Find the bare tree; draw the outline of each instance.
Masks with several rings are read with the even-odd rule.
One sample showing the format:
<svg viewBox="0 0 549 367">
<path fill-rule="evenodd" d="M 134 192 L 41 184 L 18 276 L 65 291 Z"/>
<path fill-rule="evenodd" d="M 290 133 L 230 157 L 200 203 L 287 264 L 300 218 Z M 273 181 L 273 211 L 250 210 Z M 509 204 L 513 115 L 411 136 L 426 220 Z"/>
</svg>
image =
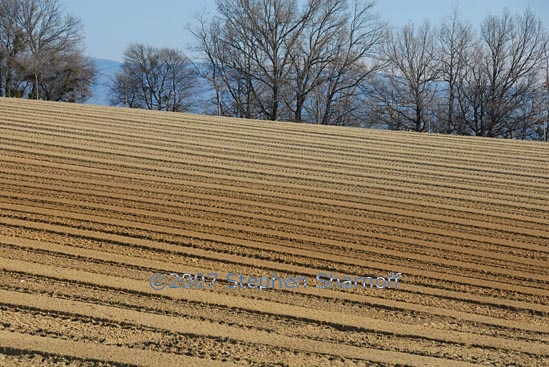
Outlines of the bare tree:
<svg viewBox="0 0 549 367">
<path fill-rule="evenodd" d="M 548 141 L 549 125 L 549 47 L 545 47 L 542 63 L 541 79 L 541 87 L 529 95 L 528 102 L 521 105 L 519 113 L 525 117 L 514 137 L 518 138 L 539 140 L 544 141 Z M 546 46 L 549 41 L 549 34 L 545 33 L 545 38 Z"/>
<path fill-rule="evenodd" d="M 110 104 L 114 106 L 123 106 L 131 108 L 146 108 L 143 104 L 143 100 L 139 98 L 140 93 L 138 91 L 138 84 L 133 81 L 130 81 L 130 77 L 127 72 L 122 71 L 115 74 L 108 87 L 110 98 Z"/>
<path fill-rule="evenodd" d="M 227 29 L 226 24 L 223 20 L 216 18 L 210 22 L 200 19 L 200 30 L 193 31 L 199 42 L 198 50 L 204 55 L 208 71 L 202 74 L 213 84 L 218 114 L 247 118 L 265 118 L 265 105 L 262 101 L 265 88 L 257 81 L 259 68 L 255 66 L 256 62 L 250 56 L 254 51 L 254 47 L 250 42 L 246 43 L 238 41 L 240 35 L 232 29 Z"/>
<path fill-rule="evenodd" d="M 76 18 L 65 14 L 58 0 L 0 0 L 0 83 L 2 87 L 2 95 L 70 101 L 81 101 L 87 97 L 96 72 L 93 63 L 83 55 L 81 47 L 83 35 L 81 22 Z"/>
<path fill-rule="evenodd" d="M 197 19 L 199 26 L 198 28 L 187 27 L 197 40 L 197 45 L 195 50 L 202 54 L 205 60 L 204 64 L 198 64 L 195 69 L 198 77 L 202 78 L 212 85 L 215 95 L 213 99 L 217 111 L 217 115 L 221 116 L 225 114 L 223 98 L 223 81 L 221 81 L 223 68 L 219 63 L 224 59 L 217 56 L 220 54 L 220 42 L 216 30 L 218 23 L 213 21 L 209 24 L 204 15 L 199 15 Z"/>
<path fill-rule="evenodd" d="M 283 105 L 282 96 L 287 85 L 287 78 L 290 71 L 290 52 L 296 43 L 304 25 L 303 19 L 309 15 L 299 13 L 296 0 L 217 0 L 218 16 L 209 26 L 201 28 L 208 32 L 215 32 L 215 36 L 208 36 L 203 33 L 201 39 L 212 41 L 209 58 L 214 60 L 213 64 L 231 98 L 243 117 L 257 117 L 273 120 L 279 119 Z"/>
<path fill-rule="evenodd" d="M 443 121 L 443 125 L 442 131 L 449 134 L 458 130 L 458 117 L 456 112 L 459 108 L 457 105 L 457 96 L 459 85 L 464 80 L 466 69 L 472 55 L 474 38 L 471 25 L 467 24 L 460 20 L 459 15 L 458 8 L 454 7 L 450 16 L 445 18 L 438 31 L 438 46 L 439 50 L 437 59 L 441 80 L 446 83 L 447 103 L 445 106 L 445 116 L 441 116 L 440 120 Z"/>
<path fill-rule="evenodd" d="M 0 0 L 0 96 L 14 97 L 22 95 L 20 84 L 22 81 L 17 74 L 17 68 L 20 55 L 25 49 L 25 35 L 18 22 L 22 5 L 16 0 Z"/>
<path fill-rule="evenodd" d="M 408 24 L 398 31 L 390 34 L 388 42 L 384 46 L 383 54 L 388 66 L 383 74 L 379 74 L 372 85 L 371 94 L 375 101 L 375 118 L 384 120 L 389 129 L 422 131 L 430 130 L 434 112 L 434 105 L 437 96 L 435 84 L 438 74 L 435 62 L 436 58 L 436 51 L 434 41 L 434 34 L 429 24 L 426 22 L 416 29 L 413 24 Z"/>
<path fill-rule="evenodd" d="M 479 42 L 473 48 L 472 55 L 465 67 L 464 75 L 457 86 L 457 91 L 460 120 L 461 123 L 456 127 L 459 134 L 466 135 L 476 135 L 476 132 L 480 132 L 485 116 L 486 111 L 485 109 L 487 97 L 489 81 L 484 69 L 483 64 L 485 57 L 485 51 Z"/>
<path fill-rule="evenodd" d="M 111 84 L 111 104 L 148 109 L 179 112 L 188 111 L 191 103 L 190 98 L 195 84 L 195 74 L 188 59 L 180 51 L 166 48 L 156 48 L 139 44 L 132 44 L 126 49 L 121 73 L 117 74 Z"/>
<path fill-rule="evenodd" d="M 300 42 L 296 43 L 296 47 L 290 52 L 291 64 L 291 72 L 289 76 L 290 88 L 292 94 L 287 102 L 291 114 L 290 118 L 294 121 L 301 122 L 304 118 L 319 122 L 321 114 L 318 107 L 323 103 L 311 104 L 309 109 L 311 117 L 304 116 L 307 101 L 312 93 L 320 90 L 321 86 L 327 82 L 328 65 L 334 62 L 335 58 L 333 45 L 341 38 L 340 34 L 345 25 L 346 20 L 344 16 L 345 6 L 345 1 L 329 0 L 325 1 L 314 0 L 309 2 L 310 16 L 303 29 L 303 33 L 300 38 Z M 319 98 L 319 94 L 315 93 L 315 97 Z"/>
<path fill-rule="evenodd" d="M 355 1 L 350 4 L 350 10 L 339 14 L 335 13 L 339 19 L 338 30 L 334 32 L 334 36 L 326 46 L 329 50 L 323 72 L 319 75 L 314 84 L 314 88 L 317 99 L 316 106 L 309 114 L 313 116 L 313 120 L 325 124 L 334 124 L 338 125 L 353 124 L 353 117 L 359 105 L 362 84 L 375 72 L 380 68 L 381 64 L 377 58 L 378 48 L 383 40 L 386 25 L 377 18 L 372 12 L 373 3 L 367 2 Z M 326 32 L 333 32 L 329 28 Z"/>
<path fill-rule="evenodd" d="M 78 102 L 84 101 L 91 96 L 91 88 L 92 84 L 90 81 L 94 80 L 96 73 L 96 67 L 92 60 L 84 56 L 79 52 L 65 52 L 56 55 L 48 66 L 42 70 L 39 85 L 43 99 L 55 101 Z"/>
<path fill-rule="evenodd" d="M 64 15 L 58 0 L 20 0 L 21 8 L 20 23 L 25 35 L 29 53 L 30 70 L 34 77 L 33 86 L 33 94 L 38 100 L 40 97 L 40 82 L 47 66 L 52 65 L 59 57 L 59 55 L 67 52 L 72 53 L 76 53 L 83 38 L 82 27 L 81 23 L 77 18 L 68 15 Z"/>
<path fill-rule="evenodd" d="M 533 98 L 543 87 L 543 78 L 541 73 L 544 61 L 544 51 L 547 46 L 541 23 L 529 9 L 522 15 L 512 16 L 506 11 L 498 17 L 492 15 L 485 18 L 481 28 L 480 40 L 468 69 L 469 76 L 460 88 L 460 101 L 462 116 L 469 133 L 476 135 L 492 137 L 514 137 L 521 132 L 533 128 L 532 108 L 525 108 L 533 103 Z"/>
<path fill-rule="evenodd" d="M 210 22 L 200 17 L 200 28 L 192 31 L 199 43 L 198 49 L 204 56 L 207 70 L 201 70 L 200 75 L 212 83 L 215 93 L 215 102 L 219 115 L 226 115 L 246 118 L 261 117 L 254 115 L 257 113 L 252 105 L 252 100 L 255 93 L 251 78 L 251 60 L 244 55 L 251 53 L 250 47 L 243 45 L 239 46 L 246 49 L 245 54 L 230 46 L 231 42 L 228 33 L 222 34 L 223 25 L 221 20 L 216 18 Z"/>
</svg>

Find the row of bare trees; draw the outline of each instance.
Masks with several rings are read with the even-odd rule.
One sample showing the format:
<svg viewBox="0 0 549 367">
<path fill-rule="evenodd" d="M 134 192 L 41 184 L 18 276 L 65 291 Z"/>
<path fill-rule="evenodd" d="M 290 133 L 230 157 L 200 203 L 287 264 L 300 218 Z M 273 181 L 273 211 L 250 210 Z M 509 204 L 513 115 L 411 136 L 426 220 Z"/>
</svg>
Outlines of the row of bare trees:
<svg viewBox="0 0 549 367">
<path fill-rule="evenodd" d="M 531 11 L 527 10 L 524 14 L 513 16 L 506 11 L 500 16 L 488 16 L 483 22 L 478 33 L 468 24 L 459 19 L 458 13 L 455 9 L 451 16 L 445 19 L 440 27 L 434 29 L 426 22 L 416 29 L 412 24 L 390 34 L 380 56 L 387 65 L 386 71 L 369 84 L 371 103 L 369 119 L 382 122 L 392 129 L 406 129 L 418 131 L 430 131 L 492 137 L 527 138 L 541 138 L 542 128 L 548 105 L 547 64 L 548 60 L 547 47 L 548 36 L 544 31 L 540 22 Z"/>
<path fill-rule="evenodd" d="M 58 0 L 0 0 L 0 96 L 32 98 L 62 101 L 83 101 L 88 97 L 96 72 L 93 62 L 84 56 L 82 48 L 83 32 L 80 20 L 65 13 Z"/>
<path fill-rule="evenodd" d="M 167 111 L 188 111 L 194 101 L 199 77 L 211 87 L 211 109 L 200 112 L 247 118 L 358 126 L 482 136 L 543 139 L 543 123 L 547 118 L 549 99 L 549 79 L 548 36 L 537 17 L 529 10 L 515 16 L 505 12 L 498 16 L 489 15 L 477 29 L 461 19 L 456 9 L 440 25 L 412 24 L 393 30 L 376 15 L 373 3 L 363 0 L 217 0 L 217 12 L 214 17 L 199 19 L 198 26 L 192 29 L 202 61 L 194 64 L 179 50 L 134 44 L 125 51 L 123 68 L 111 84 L 112 104 Z M 96 73 L 93 63 L 82 54 L 82 22 L 64 12 L 58 0 L 0 0 L 0 96 L 72 101 L 84 101 L 88 96 Z"/>
<path fill-rule="evenodd" d="M 544 117 L 548 108 L 548 36 L 537 17 L 529 10 L 519 15 L 511 15 L 506 11 L 498 16 L 487 16 L 478 30 L 460 18 L 456 8 L 440 25 L 434 26 L 426 22 L 418 26 L 411 24 L 392 30 L 375 15 L 373 4 L 359 0 L 308 0 L 302 7 L 297 0 L 217 0 L 217 14 L 212 18 L 199 18 L 199 26 L 193 29 L 205 68 L 200 68 L 201 76 L 209 82 L 213 90 L 212 104 L 217 114 L 236 117 L 343 125 L 375 126 L 392 129 L 439 132 L 453 134 L 523 138 L 541 138 Z"/>
</svg>

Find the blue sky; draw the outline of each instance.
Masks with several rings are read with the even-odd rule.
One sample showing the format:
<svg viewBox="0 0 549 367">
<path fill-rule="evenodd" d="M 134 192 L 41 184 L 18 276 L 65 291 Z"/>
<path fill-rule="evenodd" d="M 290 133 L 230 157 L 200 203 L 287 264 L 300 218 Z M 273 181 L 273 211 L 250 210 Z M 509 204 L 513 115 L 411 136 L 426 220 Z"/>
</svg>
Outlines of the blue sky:
<svg viewBox="0 0 549 367">
<path fill-rule="evenodd" d="M 176 48 L 186 51 L 192 46 L 193 40 L 185 26 L 192 25 L 195 15 L 199 12 L 215 13 L 215 0 L 95 0 L 91 1 L 75 0 L 63 0 L 66 10 L 82 19 L 86 34 L 86 50 L 88 55 L 95 57 L 121 61 L 123 52 L 127 45 L 133 42 L 141 42 L 155 46 L 164 46 Z M 428 18 L 433 24 L 438 24 L 441 18 L 447 15 L 458 0 L 378 0 L 375 9 L 384 20 L 395 26 L 400 26 L 410 21 L 418 23 Z M 549 31 L 549 0 L 459 0 L 459 7 L 463 18 L 469 21 L 474 25 L 478 25 L 487 14 L 500 14 L 505 6 L 513 13 L 522 13 L 528 6 L 541 18 L 545 28 Z"/>
</svg>

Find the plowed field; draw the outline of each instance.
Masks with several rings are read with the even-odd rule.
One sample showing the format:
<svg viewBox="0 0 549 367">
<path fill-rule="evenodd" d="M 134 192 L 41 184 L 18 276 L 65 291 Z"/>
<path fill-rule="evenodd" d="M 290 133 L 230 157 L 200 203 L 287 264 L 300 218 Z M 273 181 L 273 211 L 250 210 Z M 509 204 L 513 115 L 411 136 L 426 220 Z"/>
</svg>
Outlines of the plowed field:
<svg viewBox="0 0 549 367">
<path fill-rule="evenodd" d="M 543 143 L 251 121 L 202 116 L 0 98 L 0 366 L 460 366 L 547 366 L 549 353 L 549 145 Z M 314 281 L 317 274 L 387 277 L 390 272 L 401 272 L 398 289 L 370 287 L 319 289 Z M 308 287 L 289 289 L 228 289 L 227 273 L 255 276 L 305 277 Z M 148 284 L 152 273 L 218 273 L 218 280 L 211 289 L 153 288 Z"/>
</svg>

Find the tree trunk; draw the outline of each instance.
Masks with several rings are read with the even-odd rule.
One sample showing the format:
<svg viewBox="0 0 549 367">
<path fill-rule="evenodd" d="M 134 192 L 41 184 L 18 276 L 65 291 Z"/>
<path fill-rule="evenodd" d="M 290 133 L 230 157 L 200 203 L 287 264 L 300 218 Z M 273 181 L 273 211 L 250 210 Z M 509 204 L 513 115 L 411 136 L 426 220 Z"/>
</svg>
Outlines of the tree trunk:
<svg viewBox="0 0 549 367">
<path fill-rule="evenodd" d="M 35 88 L 36 100 L 39 100 L 39 80 L 38 73 L 35 72 Z"/>
</svg>

